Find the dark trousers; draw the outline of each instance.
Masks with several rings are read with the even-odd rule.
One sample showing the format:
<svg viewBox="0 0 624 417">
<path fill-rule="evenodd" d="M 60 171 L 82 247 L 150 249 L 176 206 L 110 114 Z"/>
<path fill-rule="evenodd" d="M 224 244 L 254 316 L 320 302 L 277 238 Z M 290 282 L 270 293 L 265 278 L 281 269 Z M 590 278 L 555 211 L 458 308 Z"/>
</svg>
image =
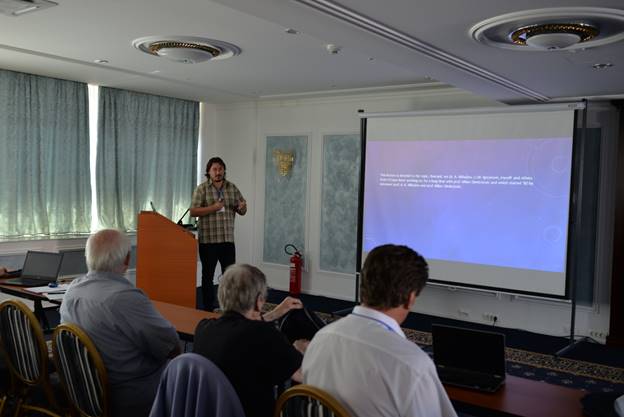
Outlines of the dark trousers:
<svg viewBox="0 0 624 417">
<path fill-rule="evenodd" d="M 220 263 L 222 272 L 229 266 L 235 263 L 235 245 L 231 242 L 217 243 L 199 244 L 199 253 L 202 266 L 202 290 L 203 310 L 212 311 L 215 307 L 215 300 L 213 283 L 214 273 L 218 262 Z"/>
</svg>

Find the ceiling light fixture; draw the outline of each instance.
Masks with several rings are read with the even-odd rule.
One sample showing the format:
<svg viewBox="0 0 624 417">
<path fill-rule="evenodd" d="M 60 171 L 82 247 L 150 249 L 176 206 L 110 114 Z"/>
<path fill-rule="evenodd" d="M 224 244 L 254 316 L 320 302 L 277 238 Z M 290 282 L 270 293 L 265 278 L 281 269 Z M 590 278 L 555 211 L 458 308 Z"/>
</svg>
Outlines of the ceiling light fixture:
<svg viewBox="0 0 624 417">
<path fill-rule="evenodd" d="M 624 39 L 624 10 L 590 7 L 571 7 L 569 8 L 552 8 L 532 10 L 501 15 L 478 23 L 470 29 L 470 34 L 473 39 L 488 46 L 521 51 L 578 51 L 619 41 Z"/>
<path fill-rule="evenodd" d="M 148 54 L 168 59 L 175 62 L 191 64 L 198 63 L 210 60 L 219 60 L 228 58 L 240 54 L 241 50 L 236 46 L 232 44 L 218 40 L 195 37 L 167 36 L 151 36 L 134 40 L 132 43 L 134 47 Z"/>
<path fill-rule="evenodd" d="M 600 30 L 587 24 L 577 23 L 568 23 L 566 24 L 545 24 L 533 25 L 519 28 L 510 34 L 511 41 L 518 45 L 526 45 L 537 49 L 554 50 L 566 48 L 579 43 L 586 42 L 598 36 Z"/>
<path fill-rule="evenodd" d="M 100 64 L 108 64 L 109 62 L 108 60 L 104 59 L 98 59 L 94 60 L 95 63 Z"/>
<path fill-rule="evenodd" d="M 298 33 L 300 32 L 295 29 L 291 28 L 287 28 L 286 30 L 285 28 L 285 33 L 290 34 L 300 34 Z"/>
</svg>

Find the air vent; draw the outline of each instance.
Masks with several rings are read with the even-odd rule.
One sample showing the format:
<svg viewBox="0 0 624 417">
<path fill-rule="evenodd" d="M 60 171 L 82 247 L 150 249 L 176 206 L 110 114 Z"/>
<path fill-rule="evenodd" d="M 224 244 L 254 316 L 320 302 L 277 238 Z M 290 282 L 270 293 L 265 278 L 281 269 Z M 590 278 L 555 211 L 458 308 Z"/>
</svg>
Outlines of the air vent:
<svg viewBox="0 0 624 417">
<path fill-rule="evenodd" d="M 40 10 L 58 5 L 59 4 L 52 1 L 46 0 L 0 0 L 0 13 L 10 16 L 16 17 L 28 13 Z"/>
<path fill-rule="evenodd" d="M 236 46 L 226 42 L 210 39 L 195 37 L 169 36 L 151 36 L 134 40 L 132 44 L 136 48 L 151 55 L 168 59 L 175 62 L 190 64 L 198 63 L 210 60 L 222 60 L 240 54 L 241 50 Z"/>
</svg>

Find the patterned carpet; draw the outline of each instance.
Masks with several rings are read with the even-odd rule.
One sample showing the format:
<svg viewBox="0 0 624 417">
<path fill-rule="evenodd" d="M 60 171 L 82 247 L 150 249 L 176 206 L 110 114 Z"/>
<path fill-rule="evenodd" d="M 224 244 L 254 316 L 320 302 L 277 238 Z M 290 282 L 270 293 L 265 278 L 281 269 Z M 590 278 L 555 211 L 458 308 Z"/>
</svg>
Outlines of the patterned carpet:
<svg viewBox="0 0 624 417">
<path fill-rule="evenodd" d="M 544 354 L 508 347 L 506 349 L 507 373 L 516 376 L 585 390 L 589 392 L 624 392 L 624 369 L 583 361 L 556 357 L 552 355 Z M 417 344 L 432 357 L 432 339 L 430 333 L 411 329 L 403 328 L 407 338 Z M 339 318 L 325 313 L 316 313 L 328 323 Z"/>
</svg>

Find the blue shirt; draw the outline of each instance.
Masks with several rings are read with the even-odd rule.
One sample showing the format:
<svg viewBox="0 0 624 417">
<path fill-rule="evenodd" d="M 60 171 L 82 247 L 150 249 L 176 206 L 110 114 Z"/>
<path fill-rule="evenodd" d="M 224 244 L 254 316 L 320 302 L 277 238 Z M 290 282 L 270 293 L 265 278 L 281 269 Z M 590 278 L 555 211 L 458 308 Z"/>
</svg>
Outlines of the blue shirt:
<svg viewBox="0 0 624 417">
<path fill-rule="evenodd" d="M 161 374 L 167 362 L 168 356 L 179 342 L 175 328 L 160 315 L 143 291 L 133 286 L 124 276 L 115 273 L 95 271 L 74 280 L 65 294 L 60 310 L 62 323 L 74 323 L 81 327 L 93 341 L 103 359 L 108 375 L 111 391 L 111 399 L 112 415 L 148 415 L 152 404 Z"/>
</svg>

